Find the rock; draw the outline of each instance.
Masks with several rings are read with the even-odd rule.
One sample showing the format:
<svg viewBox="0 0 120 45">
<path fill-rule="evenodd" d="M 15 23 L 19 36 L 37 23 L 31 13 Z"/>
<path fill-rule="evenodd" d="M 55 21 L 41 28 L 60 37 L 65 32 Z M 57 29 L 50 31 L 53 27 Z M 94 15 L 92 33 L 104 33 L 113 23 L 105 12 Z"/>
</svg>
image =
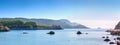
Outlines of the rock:
<svg viewBox="0 0 120 45">
<path fill-rule="evenodd" d="M 79 30 L 77 33 L 78 34 L 82 34 Z"/>
<path fill-rule="evenodd" d="M 111 41 L 111 40 L 107 38 L 103 41 L 108 41 L 106 42 Z"/>
<path fill-rule="evenodd" d="M 105 36 L 101 37 L 104 38 L 105 38 Z"/>
<path fill-rule="evenodd" d="M 115 27 L 115 29 L 120 29 L 120 21 Z"/>
<path fill-rule="evenodd" d="M 111 35 L 115 35 L 120 36 L 120 22 L 114 27 L 116 28 L 108 30 L 105 32 L 110 32 Z"/>
<path fill-rule="evenodd" d="M 29 34 L 27 32 L 23 32 L 23 34 Z"/>
<path fill-rule="evenodd" d="M 116 38 L 113 39 L 116 40 Z"/>
<path fill-rule="evenodd" d="M 0 26 L 0 32 L 6 32 L 11 30 L 6 26 Z"/>
<path fill-rule="evenodd" d="M 115 44 L 115 42 L 111 42 L 108 44 Z"/>
<path fill-rule="evenodd" d="M 52 35 L 56 33 L 53 31 L 51 31 L 46 34 L 51 34 Z"/>
<path fill-rule="evenodd" d="M 120 37 L 117 37 L 117 40 L 120 40 Z"/>
<path fill-rule="evenodd" d="M 120 29 L 117 29 L 113 30 L 107 30 L 108 33 L 109 31 L 111 35 L 115 35 L 120 36 Z"/>
<path fill-rule="evenodd" d="M 109 38 L 107 35 L 106 38 Z"/>
<path fill-rule="evenodd" d="M 120 30 L 116 30 L 112 32 L 111 31 L 111 35 L 120 35 Z"/>
<path fill-rule="evenodd" d="M 117 45 L 120 45 L 120 42 L 117 42 Z"/>
<path fill-rule="evenodd" d="M 84 33 L 87 34 L 89 33 Z"/>
</svg>

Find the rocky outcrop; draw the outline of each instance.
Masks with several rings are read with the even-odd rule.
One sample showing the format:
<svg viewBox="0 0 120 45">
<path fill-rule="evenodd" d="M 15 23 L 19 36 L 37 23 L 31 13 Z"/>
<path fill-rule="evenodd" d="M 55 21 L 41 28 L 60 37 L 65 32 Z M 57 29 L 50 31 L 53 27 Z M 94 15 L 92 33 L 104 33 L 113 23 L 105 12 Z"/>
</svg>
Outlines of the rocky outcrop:
<svg viewBox="0 0 120 45">
<path fill-rule="evenodd" d="M 53 31 L 49 31 L 51 32 L 46 33 L 52 35 L 56 33 Z"/>
<path fill-rule="evenodd" d="M 120 36 L 120 22 L 114 27 L 116 28 L 108 30 L 105 32 L 110 32 L 111 36 L 112 35 Z M 113 44 L 120 45 L 120 37 L 116 37 L 118 38 L 114 38 L 115 42 L 111 42 L 108 44 Z M 109 39 L 106 39 L 107 42 L 108 40 Z M 110 41 L 111 40 L 109 40 L 109 41 Z M 105 40 L 104 40 L 104 41 L 105 41 Z"/>
<path fill-rule="evenodd" d="M 105 32 L 110 32 L 111 35 L 119 35 L 120 37 L 120 22 L 114 27 L 116 28 L 108 30 Z"/>
<path fill-rule="evenodd" d="M 107 38 L 103 40 L 107 42 L 110 41 L 111 41 L 111 40 Z"/>
<path fill-rule="evenodd" d="M 111 42 L 108 44 L 115 44 L 115 42 Z"/>
<path fill-rule="evenodd" d="M 0 32 L 6 32 L 11 30 L 6 26 L 0 26 Z"/>
<path fill-rule="evenodd" d="M 115 27 L 115 29 L 120 29 L 120 21 Z"/>
<path fill-rule="evenodd" d="M 79 31 L 77 33 L 78 35 L 83 33 Z"/>
<path fill-rule="evenodd" d="M 114 30 L 108 30 L 105 32 L 110 32 L 111 35 L 116 35 L 120 36 L 120 30 L 116 30 L 118 29 Z"/>
<path fill-rule="evenodd" d="M 120 45 L 120 42 L 117 42 L 117 45 Z"/>
</svg>

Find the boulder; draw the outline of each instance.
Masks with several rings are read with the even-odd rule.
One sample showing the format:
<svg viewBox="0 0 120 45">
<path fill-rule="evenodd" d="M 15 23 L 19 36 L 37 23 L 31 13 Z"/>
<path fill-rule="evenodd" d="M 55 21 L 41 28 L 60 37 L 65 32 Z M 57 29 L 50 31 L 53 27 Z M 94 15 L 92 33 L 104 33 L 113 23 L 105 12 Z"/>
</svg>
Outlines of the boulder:
<svg viewBox="0 0 120 45">
<path fill-rule="evenodd" d="M 101 37 L 104 38 L 105 38 L 105 36 Z"/>
<path fill-rule="evenodd" d="M 115 38 L 118 40 L 120 40 L 120 37 Z"/>
<path fill-rule="evenodd" d="M 109 42 L 107 41 L 112 41 L 110 39 L 106 38 L 104 41 Z"/>
<path fill-rule="evenodd" d="M 77 33 L 78 34 L 82 34 L 79 30 Z"/>
<path fill-rule="evenodd" d="M 87 34 L 89 33 L 84 33 Z"/>
<path fill-rule="evenodd" d="M 27 32 L 23 32 L 23 34 L 29 34 Z"/>
<path fill-rule="evenodd" d="M 106 38 L 109 38 L 107 35 Z"/>
<path fill-rule="evenodd" d="M 53 31 L 51 31 L 46 34 L 51 34 L 52 35 L 56 33 Z"/>
<path fill-rule="evenodd" d="M 120 45 L 120 42 L 117 42 L 117 45 Z"/>
<path fill-rule="evenodd" d="M 116 38 L 113 39 L 116 40 Z"/>
<path fill-rule="evenodd" d="M 115 44 L 115 42 L 111 42 L 108 44 Z"/>
<path fill-rule="evenodd" d="M 6 32 L 11 30 L 6 26 L 0 26 L 0 32 Z"/>
</svg>

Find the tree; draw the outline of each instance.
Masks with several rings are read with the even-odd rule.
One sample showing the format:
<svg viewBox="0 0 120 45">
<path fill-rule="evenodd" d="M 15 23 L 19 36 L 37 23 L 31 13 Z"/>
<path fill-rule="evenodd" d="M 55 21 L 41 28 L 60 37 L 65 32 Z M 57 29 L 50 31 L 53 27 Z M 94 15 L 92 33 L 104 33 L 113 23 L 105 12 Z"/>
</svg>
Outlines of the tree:
<svg viewBox="0 0 120 45">
<path fill-rule="evenodd" d="M 19 20 L 13 20 L 11 21 L 6 21 L 0 22 L 3 24 L 1 25 L 8 26 L 20 26 L 24 24 L 25 23 Z"/>
<path fill-rule="evenodd" d="M 59 25 L 55 25 L 51 26 L 53 29 L 61 29 L 63 28 Z"/>
<path fill-rule="evenodd" d="M 19 20 L 14 20 L 16 21 L 12 21 L 10 22 L 14 25 L 20 25 L 18 26 L 24 25 L 24 22 L 23 22 Z"/>
<path fill-rule="evenodd" d="M 2 23 L 0 23 L 0 26 L 2 26 Z"/>
<path fill-rule="evenodd" d="M 36 26 L 38 25 L 34 22 L 27 22 L 23 25 L 30 26 Z"/>
</svg>

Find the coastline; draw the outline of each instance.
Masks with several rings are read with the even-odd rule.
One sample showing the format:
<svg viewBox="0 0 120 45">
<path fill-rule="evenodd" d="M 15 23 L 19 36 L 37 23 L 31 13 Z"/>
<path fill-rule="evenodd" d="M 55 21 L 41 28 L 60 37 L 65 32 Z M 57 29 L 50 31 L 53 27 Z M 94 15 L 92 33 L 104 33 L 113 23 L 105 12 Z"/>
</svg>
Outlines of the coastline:
<svg viewBox="0 0 120 45">
<path fill-rule="evenodd" d="M 120 36 L 120 29 L 109 29 L 111 30 L 107 30 L 106 32 L 110 32 L 111 35 L 115 35 Z"/>
</svg>

